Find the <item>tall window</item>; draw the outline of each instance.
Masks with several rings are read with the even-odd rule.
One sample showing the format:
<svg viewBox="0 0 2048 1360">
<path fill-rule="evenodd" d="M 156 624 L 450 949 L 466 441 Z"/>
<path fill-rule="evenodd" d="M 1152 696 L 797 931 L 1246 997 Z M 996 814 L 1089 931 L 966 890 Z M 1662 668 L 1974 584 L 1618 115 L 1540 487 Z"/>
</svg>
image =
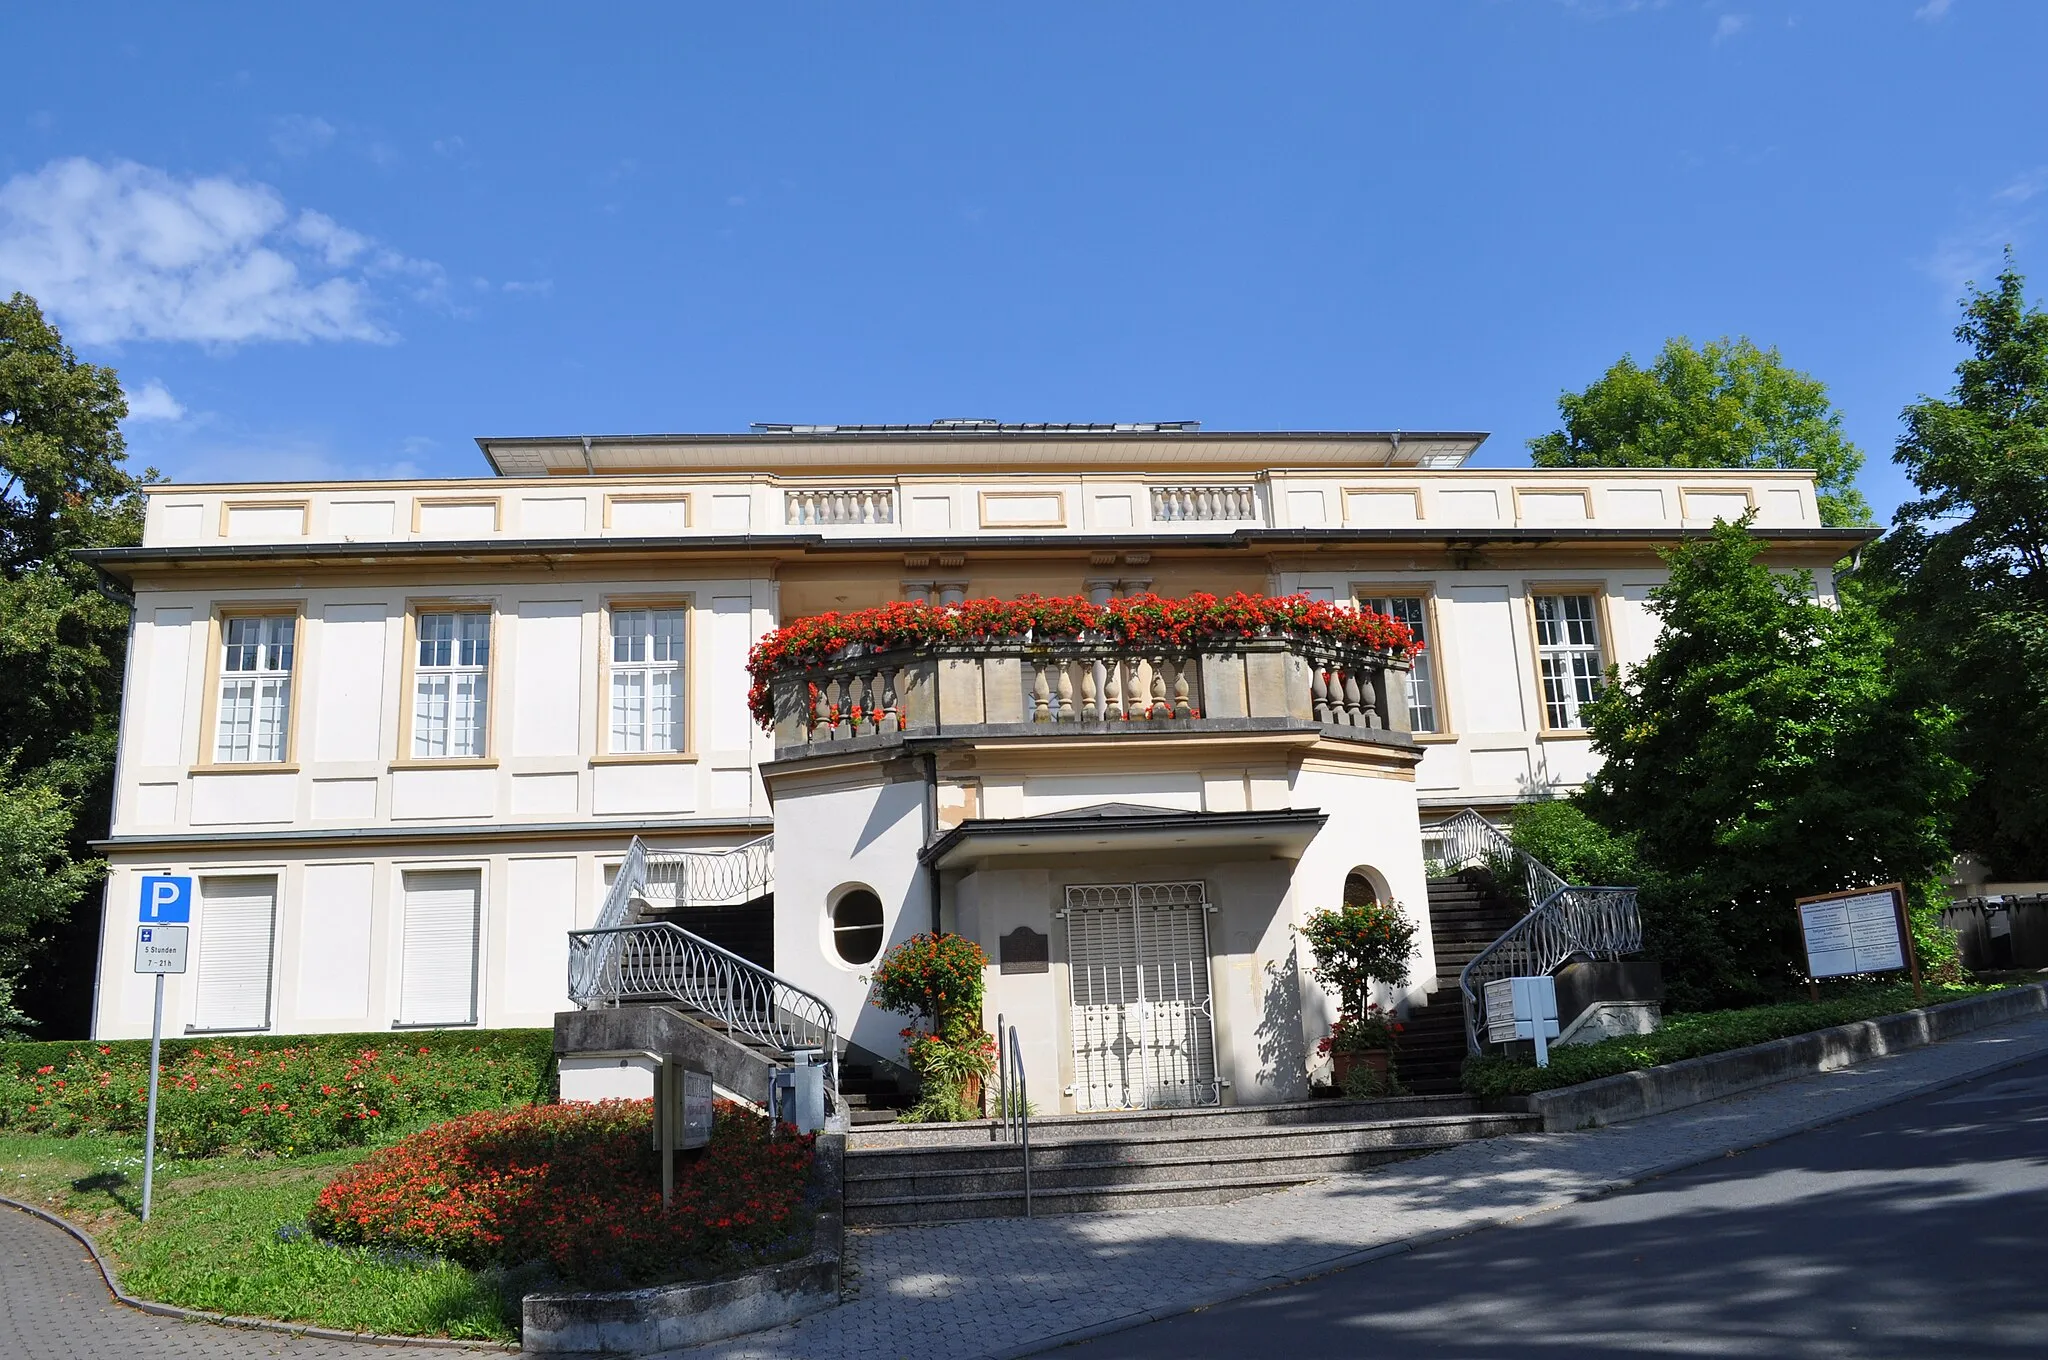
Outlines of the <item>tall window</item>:
<svg viewBox="0 0 2048 1360">
<path fill-rule="evenodd" d="M 216 760 L 220 762 L 280 762 L 286 759 L 296 618 L 287 616 L 233 617 L 223 621 L 223 652 L 217 726 Z"/>
<path fill-rule="evenodd" d="M 490 614 L 483 612 L 420 613 L 417 617 L 418 643 L 415 672 L 413 757 L 483 757 L 486 749 Z"/>
<path fill-rule="evenodd" d="M 1593 596 L 1580 594 L 1534 595 L 1539 666 L 1547 726 L 1553 729 L 1579 729 L 1585 727 L 1584 708 L 1600 694 L 1604 672 Z"/>
<path fill-rule="evenodd" d="M 1413 657 L 1409 689 L 1410 728 L 1413 732 L 1426 733 L 1439 731 L 1433 671 L 1433 653 L 1426 649 Z M 1420 595 L 1364 597 L 1360 602 L 1366 608 L 1406 624 L 1415 640 L 1427 644 L 1433 640 L 1428 635 L 1426 601 Z"/>
<path fill-rule="evenodd" d="M 683 749 L 685 611 L 678 608 L 615 608 L 611 613 L 610 749 L 616 753 L 666 752 Z"/>
</svg>

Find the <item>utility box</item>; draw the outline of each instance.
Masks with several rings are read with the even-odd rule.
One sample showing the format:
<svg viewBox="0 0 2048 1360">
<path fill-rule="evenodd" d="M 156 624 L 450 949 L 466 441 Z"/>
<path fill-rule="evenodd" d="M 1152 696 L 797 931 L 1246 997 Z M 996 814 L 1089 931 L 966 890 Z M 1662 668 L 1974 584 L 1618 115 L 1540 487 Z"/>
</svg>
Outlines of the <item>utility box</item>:
<svg viewBox="0 0 2048 1360">
<path fill-rule="evenodd" d="M 1547 1066 L 1549 1041 L 1556 1038 L 1559 1032 L 1557 996 L 1554 979 L 1548 975 L 1511 977 L 1490 982 L 1484 988 L 1489 1041 L 1505 1044 L 1521 1040 L 1533 1041 L 1537 1066 Z"/>
</svg>

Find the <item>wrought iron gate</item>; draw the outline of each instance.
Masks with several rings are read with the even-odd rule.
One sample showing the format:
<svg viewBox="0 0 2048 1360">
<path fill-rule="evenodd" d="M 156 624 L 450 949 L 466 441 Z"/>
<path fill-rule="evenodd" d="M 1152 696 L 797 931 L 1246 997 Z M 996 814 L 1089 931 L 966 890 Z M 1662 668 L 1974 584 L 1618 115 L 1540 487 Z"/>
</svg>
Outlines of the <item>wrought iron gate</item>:
<svg viewBox="0 0 2048 1360">
<path fill-rule="evenodd" d="M 1082 1110 L 1217 1104 L 1220 1098 L 1214 1047 L 1214 1015 L 1210 985 L 1205 891 L 1200 881 L 1073 886 L 1067 889 L 1066 904 L 1076 1106 Z"/>
</svg>

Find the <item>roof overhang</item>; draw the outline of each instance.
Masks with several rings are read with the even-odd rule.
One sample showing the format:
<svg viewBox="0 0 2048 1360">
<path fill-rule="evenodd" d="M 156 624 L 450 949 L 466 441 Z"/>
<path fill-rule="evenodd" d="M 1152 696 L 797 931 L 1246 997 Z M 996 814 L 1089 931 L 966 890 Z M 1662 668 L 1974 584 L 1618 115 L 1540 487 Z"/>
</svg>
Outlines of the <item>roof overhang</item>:
<svg viewBox="0 0 2048 1360">
<path fill-rule="evenodd" d="M 920 861 L 945 869 L 960 868 L 995 858 L 1068 856 L 1077 853 L 1181 853 L 1237 850 L 1278 858 L 1297 858 L 1329 819 L 1318 808 L 1236 812 L 1208 812 L 1112 807 L 1013 819 L 967 819 L 920 852 Z"/>
<path fill-rule="evenodd" d="M 1077 552 L 1209 552 L 1226 549 L 1280 553 L 1306 553 L 1378 547 L 1434 547 L 1464 552 L 1525 548 L 1662 546 L 1711 536 L 1712 529 L 1567 528 L 1474 530 L 1418 528 L 1305 529 L 1252 528 L 1223 533 L 907 537 L 827 537 L 817 534 L 688 535 L 659 537 L 265 544 L 203 544 L 77 549 L 74 555 L 126 586 L 140 568 L 207 569 L 260 565 L 266 567 L 374 566 L 520 563 L 545 564 L 620 558 L 752 557 L 772 560 L 953 554 L 1070 556 Z M 1814 550 L 1838 559 L 1877 539 L 1883 530 L 1872 528 L 1752 528 L 1751 537 L 1772 548 Z"/>
</svg>

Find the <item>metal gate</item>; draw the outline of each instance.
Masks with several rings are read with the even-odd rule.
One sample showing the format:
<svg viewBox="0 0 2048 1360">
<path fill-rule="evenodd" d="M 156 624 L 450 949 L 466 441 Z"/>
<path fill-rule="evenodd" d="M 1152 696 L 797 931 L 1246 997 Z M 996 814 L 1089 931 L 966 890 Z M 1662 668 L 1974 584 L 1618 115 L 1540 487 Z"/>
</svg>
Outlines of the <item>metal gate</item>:
<svg viewBox="0 0 2048 1360">
<path fill-rule="evenodd" d="M 1215 1058 L 1204 885 L 1200 881 L 1076 886 L 1067 888 L 1066 911 L 1074 1054 L 1074 1097 L 1079 1110 L 1211 1105 L 1221 1100 Z"/>
</svg>

